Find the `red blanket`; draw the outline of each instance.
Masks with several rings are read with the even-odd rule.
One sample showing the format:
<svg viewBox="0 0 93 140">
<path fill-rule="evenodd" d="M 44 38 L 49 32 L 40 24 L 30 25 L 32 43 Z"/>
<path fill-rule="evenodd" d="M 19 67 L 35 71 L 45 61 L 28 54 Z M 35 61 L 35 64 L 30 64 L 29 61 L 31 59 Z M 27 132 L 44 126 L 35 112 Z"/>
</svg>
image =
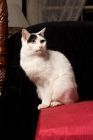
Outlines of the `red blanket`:
<svg viewBox="0 0 93 140">
<path fill-rule="evenodd" d="M 44 109 L 41 110 L 39 117 L 36 134 L 35 140 L 93 140 L 93 101 L 82 101 L 84 102 L 80 102 L 73 104 L 69 105 L 65 105 L 61 106 L 48 108 Z"/>
</svg>

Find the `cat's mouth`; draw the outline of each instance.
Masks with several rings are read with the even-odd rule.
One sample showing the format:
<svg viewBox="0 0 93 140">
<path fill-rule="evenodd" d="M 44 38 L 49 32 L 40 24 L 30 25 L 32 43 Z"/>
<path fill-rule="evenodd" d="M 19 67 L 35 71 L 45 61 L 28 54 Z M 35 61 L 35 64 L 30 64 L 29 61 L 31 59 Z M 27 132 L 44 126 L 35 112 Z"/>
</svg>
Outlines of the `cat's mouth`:
<svg viewBox="0 0 93 140">
<path fill-rule="evenodd" d="M 41 53 L 45 51 L 41 49 L 40 49 L 35 51 L 38 53 Z"/>
<path fill-rule="evenodd" d="M 38 50 L 35 52 L 42 52 L 42 50 Z"/>
</svg>

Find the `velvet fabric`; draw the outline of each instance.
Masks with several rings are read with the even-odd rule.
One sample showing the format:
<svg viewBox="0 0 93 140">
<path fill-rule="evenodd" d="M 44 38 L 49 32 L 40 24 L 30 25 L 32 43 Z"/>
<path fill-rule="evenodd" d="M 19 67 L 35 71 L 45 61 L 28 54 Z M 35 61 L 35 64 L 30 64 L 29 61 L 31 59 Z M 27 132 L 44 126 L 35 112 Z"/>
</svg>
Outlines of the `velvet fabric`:
<svg viewBox="0 0 93 140">
<path fill-rule="evenodd" d="M 37 128 L 35 140 L 93 140 L 93 101 L 81 101 L 83 102 L 79 102 L 74 104 L 60 106 L 48 108 L 46 109 L 42 109 L 39 116 Z"/>
<path fill-rule="evenodd" d="M 1 96 L 0 111 L 0 125 L 1 131 L 0 129 L 1 134 L 0 134 L 3 139 L 7 136 L 7 140 L 9 138 L 13 140 L 17 140 L 19 138 L 23 139 L 32 140 L 35 138 L 36 129 L 38 118 L 39 112 L 37 109 L 37 105 L 38 105 L 40 101 L 37 96 L 36 92 L 36 88 L 34 84 L 29 80 L 25 73 L 21 68 L 19 62 L 20 58 L 21 38 L 21 31 L 18 32 L 8 39 L 7 45 L 8 57 L 7 55 L 8 64 L 6 76 Z M 68 58 L 72 65 L 75 74 L 76 80 L 78 87 L 79 98 L 79 102 L 91 100 L 93 100 L 93 22 L 79 22 L 81 21 L 74 22 L 68 21 L 66 22 L 55 22 L 43 23 L 28 27 L 27 30 L 30 32 L 37 32 L 41 30 L 42 28 L 46 27 L 45 38 L 46 36 L 47 41 L 47 45 L 48 49 L 59 51 L 65 54 L 66 57 Z"/>
</svg>

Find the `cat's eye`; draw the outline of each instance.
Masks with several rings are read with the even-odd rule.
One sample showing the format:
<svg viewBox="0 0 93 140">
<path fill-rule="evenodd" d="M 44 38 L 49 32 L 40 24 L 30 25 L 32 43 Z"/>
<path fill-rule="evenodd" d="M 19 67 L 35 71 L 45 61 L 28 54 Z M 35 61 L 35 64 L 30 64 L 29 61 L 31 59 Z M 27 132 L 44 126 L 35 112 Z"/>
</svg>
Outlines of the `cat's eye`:
<svg viewBox="0 0 93 140">
<path fill-rule="evenodd" d="M 39 41 L 42 43 L 43 43 L 46 41 L 44 40 Z"/>
<path fill-rule="evenodd" d="M 34 44 L 37 42 L 33 39 L 31 42 Z"/>
</svg>

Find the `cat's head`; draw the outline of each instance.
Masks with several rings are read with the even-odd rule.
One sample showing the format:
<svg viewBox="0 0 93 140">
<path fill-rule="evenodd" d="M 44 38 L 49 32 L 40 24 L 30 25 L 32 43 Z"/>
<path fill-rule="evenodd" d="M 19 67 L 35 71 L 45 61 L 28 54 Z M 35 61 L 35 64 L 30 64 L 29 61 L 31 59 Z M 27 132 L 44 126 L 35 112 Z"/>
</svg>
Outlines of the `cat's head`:
<svg viewBox="0 0 93 140">
<path fill-rule="evenodd" d="M 22 48 L 23 46 L 26 51 L 28 50 L 29 52 L 30 53 L 34 55 L 40 54 L 39 55 L 45 54 L 44 53 L 46 50 L 46 39 L 44 37 L 44 33 L 46 28 L 43 28 L 42 30 L 36 33 L 29 33 L 26 29 L 22 29 L 22 39 L 21 37 L 22 43 Z"/>
</svg>

